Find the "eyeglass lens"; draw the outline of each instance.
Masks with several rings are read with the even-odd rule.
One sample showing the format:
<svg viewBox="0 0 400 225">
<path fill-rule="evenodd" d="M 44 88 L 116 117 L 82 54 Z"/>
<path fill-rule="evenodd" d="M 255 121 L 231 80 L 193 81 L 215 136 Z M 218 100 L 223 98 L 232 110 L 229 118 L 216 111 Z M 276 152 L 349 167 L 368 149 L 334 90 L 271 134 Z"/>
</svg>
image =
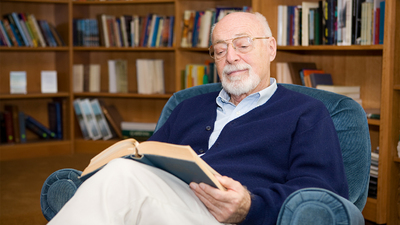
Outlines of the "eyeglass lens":
<svg viewBox="0 0 400 225">
<path fill-rule="evenodd" d="M 243 53 L 241 54 L 247 53 L 252 50 L 253 46 L 253 42 L 251 38 L 249 37 L 240 37 L 232 40 L 232 42 L 233 48 L 237 51 L 235 52 Z M 213 58 L 218 59 L 222 58 L 226 55 L 228 47 L 228 43 L 224 42 L 221 42 L 211 46 L 210 51 L 210 56 Z"/>
</svg>

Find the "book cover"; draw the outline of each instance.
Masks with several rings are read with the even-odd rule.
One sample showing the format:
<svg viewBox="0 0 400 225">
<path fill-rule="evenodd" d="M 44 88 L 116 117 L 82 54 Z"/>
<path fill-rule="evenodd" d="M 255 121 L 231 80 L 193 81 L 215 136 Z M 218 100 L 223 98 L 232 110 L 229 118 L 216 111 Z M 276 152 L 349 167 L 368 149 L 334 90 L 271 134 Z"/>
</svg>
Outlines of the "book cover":
<svg viewBox="0 0 400 225">
<path fill-rule="evenodd" d="M 100 92 L 101 82 L 101 68 L 100 64 L 90 64 L 89 67 L 89 84 L 88 91 L 91 92 Z"/>
<path fill-rule="evenodd" d="M 10 71 L 10 93 L 13 94 L 26 94 L 27 92 L 27 78 L 26 71 Z"/>
<path fill-rule="evenodd" d="M 96 140 L 102 138 L 102 133 L 101 135 L 100 129 L 98 125 L 92 108 L 90 103 L 89 99 L 85 98 L 87 99 L 81 99 L 79 102 L 80 107 L 85 125 L 86 125 L 87 130 L 91 139 Z"/>
<path fill-rule="evenodd" d="M 84 88 L 84 65 L 82 64 L 74 64 L 73 67 L 73 92 L 76 93 L 83 92 Z"/>
<path fill-rule="evenodd" d="M 57 93 L 58 91 L 57 75 L 57 71 L 41 71 L 41 92 L 44 93 Z"/>
<path fill-rule="evenodd" d="M 106 120 L 102 110 L 99 102 L 98 99 L 91 99 L 90 102 L 94 115 L 96 121 L 102 135 L 104 141 L 112 138 L 113 136 L 111 131 Z"/>
<path fill-rule="evenodd" d="M 18 117 L 19 133 L 20 143 L 25 143 L 27 142 L 26 131 L 25 116 L 24 112 L 20 111 L 18 113 Z"/>
<path fill-rule="evenodd" d="M 123 119 L 116 107 L 113 105 L 106 105 L 103 101 L 99 100 L 100 106 L 104 115 L 106 118 L 112 129 L 112 133 L 113 131 L 120 139 L 124 138 L 122 136 L 121 124 L 123 120 Z"/>
<path fill-rule="evenodd" d="M 48 109 L 49 125 L 49 129 L 56 134 L 55 138 L 60 139 L 60 140 L 63 139 L 63 121 L 62 116 L 63 118 L 62 111 L 62 106 L 60 102 L 56 101 L 52 102 L 49 102 L 47 107 Z"/>
<path fill-rule="evenodd" d="M 20 136 L 19 115 L 19 109 L 17 105 L 11 105 L 7 104 L 5 105 L 4 106 L 4 110 L 10 114 L 11 116 L 11 121 L 13 142 L 18 143 L 22 142 L 21 141 Z"/>
<path fill-rule="evenodd" d="M 52 138 L 56 138 L 56 134 L 43 124 L 32 117 L 28 115 L 25 114 L 25 119 L 26 127 L 30 130 L 37 134 L 40 137 L 45 139 Z"/>
<path fill-rule="evenodd" d="M 5 131 L 7 139 L 7 143 L 14 143 L 14 132 L 13 121 L 11 112 L 7 111 L 5 111 L 3 112 L 5 127 Z"/>
<path fill-rule="evenodd" d="M 313 73 L 309 75 L 311 83 L 311 86 L 314 88 L 316 88 L 317 85 L 333 85 L 333 83 L 332 79 L 331 74 L 327 73 Z"/>
<path fill-rule="evenodd" d="M 384 29 L 385 13 L 385 1 L 381 1 L 383 2 L 380 2 L 380 13 L 379 17 L 380 15 L 379 24 L 379 39 L 378 43 L 381 44 L 383 44 L 384 38 Z"/>
<path fill-rule="evenodd" d="M 83 115 L 82 110 L 80 104 L 80 99 L 75 99 L 73 102 L 74 109 L 77 120 L 82 134 L 83 138 L 87 140 L 88 139 L 90 139 L 90 136 L 87 128 L 86 125 Z"/>
<path fill-rule="evenodd" d="M 133 139 L 127 139 L 118 142 L 103 151 L 90 160 L 89 165 L 83 170 L 81 178 L 85 180 L 113 159 L 124 157 L 161 169 L 170 173 L 188 184 L 192 182 L 200 183 L 201 182 L 222 190 L 226 190 L 214 176 L 219 174 L 197 155 L 190 146 L 178 145 L 171 144 L 153 141 L 148 141 L 140 143 Z"/>
</svg>

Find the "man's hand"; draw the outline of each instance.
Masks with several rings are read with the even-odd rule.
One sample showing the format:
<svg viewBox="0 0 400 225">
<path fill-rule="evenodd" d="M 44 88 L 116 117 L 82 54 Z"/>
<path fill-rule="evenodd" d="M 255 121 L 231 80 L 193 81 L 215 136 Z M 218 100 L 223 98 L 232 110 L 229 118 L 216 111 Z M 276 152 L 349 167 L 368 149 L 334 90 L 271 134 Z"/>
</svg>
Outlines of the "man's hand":
<svg viewBox="0 0 400 225">
<path fill-rule="evenodd" d="M 229 177 L 223 176 L 215 176 L 220 182 L 227 190 L 223 191 L 212 187 L 203 183 L 198 184 L 193 182 L 189 185 L 199 199 L 203 202 L 210 212 L 219 222 L 226 223 L 238 223 L 244 220 L 247 215 L 250 208 L 251 202 L 251 198 L 250 194 L 247 189 L 238 182 Z"/>
</svg>

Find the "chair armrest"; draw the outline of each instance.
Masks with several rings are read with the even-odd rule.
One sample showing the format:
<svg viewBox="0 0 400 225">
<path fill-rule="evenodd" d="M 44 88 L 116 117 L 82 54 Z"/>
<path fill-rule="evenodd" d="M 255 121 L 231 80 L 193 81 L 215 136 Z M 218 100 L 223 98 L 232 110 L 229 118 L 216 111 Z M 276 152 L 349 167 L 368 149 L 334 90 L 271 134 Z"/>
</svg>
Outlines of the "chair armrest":
<svg viewBox="0 0 400 225">
<path fill-rule="evenodd" d="M 291 194 L 284 202 L 279 213 L 277 223 L 278 225 L 297 224 L 316 224 L 320 225 L 331 224 L 365 225 L 365 221 L 359 209 L 352 203 L 348 200 L 330 191 L 319 188 L 304 188 L 306 189 L 301 189 Z"/>
<path fill-rule="evenodd" d="M 42 212 L 45 218 L 49 221 L 58 213 L 68 200 L 72 198 L 78 188 L 82 183 L 82 182 L 79 178 L 82 172 L 74 169 L 60 169 L 49 176 L 45 181 L 42 187 L 40 199 L 41 207 Z"/>
</svg>

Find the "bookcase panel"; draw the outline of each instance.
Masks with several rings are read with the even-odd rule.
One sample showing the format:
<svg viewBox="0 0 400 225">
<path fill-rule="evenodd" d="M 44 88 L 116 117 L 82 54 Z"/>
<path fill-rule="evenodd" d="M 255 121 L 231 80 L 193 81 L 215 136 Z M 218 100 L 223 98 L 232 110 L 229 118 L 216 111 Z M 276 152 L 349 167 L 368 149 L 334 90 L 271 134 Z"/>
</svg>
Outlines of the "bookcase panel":
<svg viewBox="0 0 400 225">
<path fill-rule="evenodd" d="M 136 59 L 162 59 L 164 62 L 164 80 L 166 93 L 172 94 L 175 90 L 175 62 L 174 51 L 164 51 L 160 52 L 156 51 L 149 51 L 143 50 L 145 51 L 82 51 L 74 53 L 74 64 L 101 64 L 101 92 L 108 92 L 108 65 L 107 61 L 113 59 L 122 59 L 127 60 L 128 70 L 127 68 L 128 76 L 128 89 L 129 93 L 137 93 L 137 86 Z"/>
<path fill-rule="evenodd" d="M 27 93 L 41 93 L 41 70 L 53 70 L 57 71 L 58 87 L 58 92 L 69 92 L 69 57 L 68 52 L 38 51 L 31 51 L 23 53 L 14 51 L 9 51 L 0 53 L 0 60 L 2 69 L 0 71 L 0 94 L 10 94 L 10 71 L 26 71 L 27 77 Z"/>
</svg>

